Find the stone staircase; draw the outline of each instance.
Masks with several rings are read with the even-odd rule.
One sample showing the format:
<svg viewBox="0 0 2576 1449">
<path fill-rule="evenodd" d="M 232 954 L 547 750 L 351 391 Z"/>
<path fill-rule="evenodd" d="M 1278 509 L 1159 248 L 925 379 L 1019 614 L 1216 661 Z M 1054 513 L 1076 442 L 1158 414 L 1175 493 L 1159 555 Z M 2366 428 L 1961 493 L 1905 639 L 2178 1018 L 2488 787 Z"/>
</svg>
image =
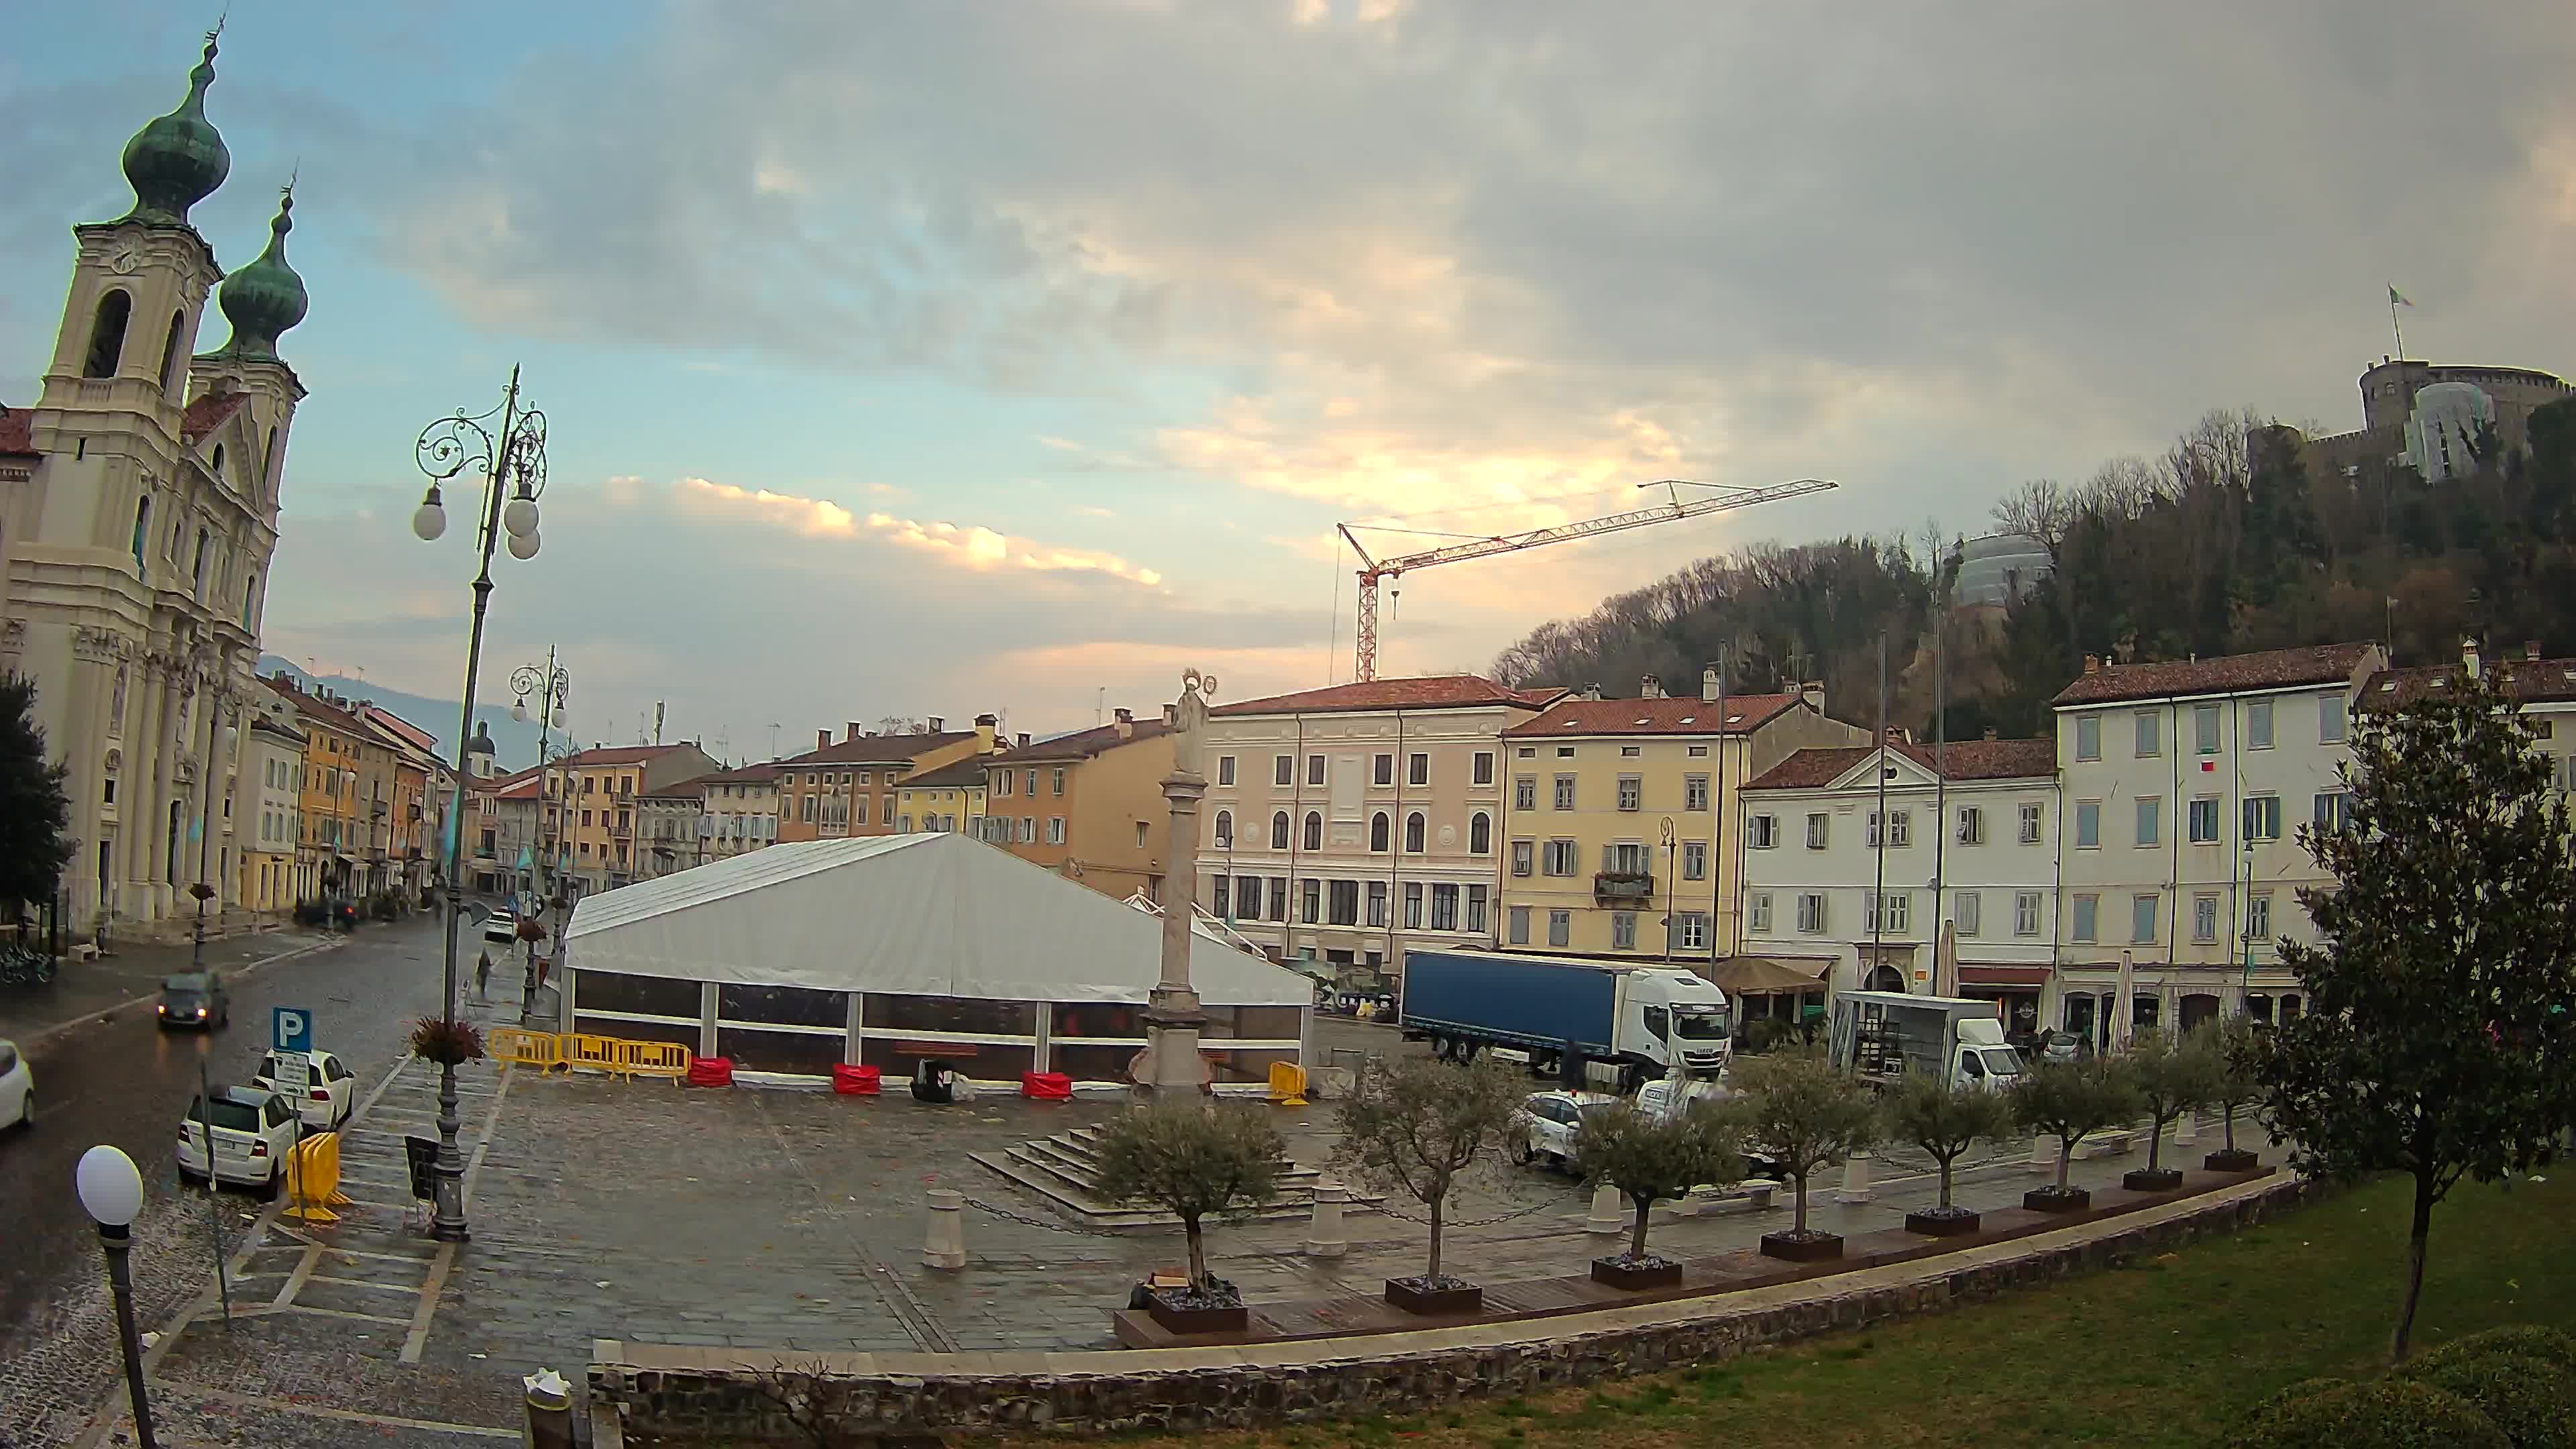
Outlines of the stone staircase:
<svg viewBox="0 0 2576 1449">
<path fill-rule="evenodd" d="M 1096 1186 L 1101 1129 L 1087 1126 L 1014 1145 L 999 1152 L 975 1152 L 968 1155 L 979 1165 L 1047 1200 L 1059 1213 L 1084 1226 L 1099 1228 L 1164 1228 L 1177 1222 L 1168 1212 L 1112 1201 L 1102 1196 Z M 1314 1187 L 1322 1175 L 1316 1168 L 1284 1162 L 1273 1199 L 1245 1216 L 1262 1220 L 1282 1220 L 1306 1217 L 1312 1211 Z M 1347 1210 L 1373 1209 L 1382 1199 L 1354 1190 Z"/>
</svg>

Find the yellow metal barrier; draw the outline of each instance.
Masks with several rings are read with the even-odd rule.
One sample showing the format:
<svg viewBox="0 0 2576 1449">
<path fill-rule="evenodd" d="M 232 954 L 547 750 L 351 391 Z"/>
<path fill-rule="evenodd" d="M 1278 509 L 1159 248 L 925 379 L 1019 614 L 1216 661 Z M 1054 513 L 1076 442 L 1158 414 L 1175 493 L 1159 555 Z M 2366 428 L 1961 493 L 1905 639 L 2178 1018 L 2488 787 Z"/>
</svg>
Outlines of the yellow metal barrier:
<svg viewBox="0 0 2576 1449">
<path fill-rule="evenodd" d="M 693 1053 L 683 1044 L 617 1039 L 615 1043 L 621 1070 L 629 1076 L 661 1076 L 676 1080 L 686 1076 L 693 1062 Z"/>
<path fill-rule="evenodd" d="M 305 1138 L 291 1148 L 287 1157 L 288 1186 L 291 1204 L 283 1215 L 310 1224 L 338 1221 L 332 1207 L 349 1205 L 350 1199 L 338 1191 L 340 1172 L 339 1134 L 325 1131 Z"/>
<path fill-rule="evenodd" d="M 566 1034 L 558 1037 L 564 1065 L 572 1069 L 592 1068 L 614 1076 L 626 1075 L 626 1069 L 621 1048 L 627 1044 L 616 1038 L 586 1034 Z"/>
<path fill-rule="evenodd" d="M 486 1042 L 487 1054 L 497 1060 L 547 1071 L 564 1064 L 564 1038 L 557 1035 L 510 1027 L 494 1027 L 488 1032 Z"/>
<path fill-rule="evenodd" d="M 1285 1106 L 1306 1106 L 1307 1073 L 1302 1066 L 1287 1062 L 1273 1062 L 1269 1069 L 1268 1100 L 1274 1104 Z"/>
</svg>

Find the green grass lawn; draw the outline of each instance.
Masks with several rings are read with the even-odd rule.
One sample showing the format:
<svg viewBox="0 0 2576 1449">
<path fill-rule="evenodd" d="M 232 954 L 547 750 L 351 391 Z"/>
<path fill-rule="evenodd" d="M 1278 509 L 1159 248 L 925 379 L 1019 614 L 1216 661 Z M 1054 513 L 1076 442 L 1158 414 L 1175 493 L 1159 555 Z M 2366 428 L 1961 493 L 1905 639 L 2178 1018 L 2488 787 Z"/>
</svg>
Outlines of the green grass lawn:
<svg viewBox="0 0 2576 1449">
<path fill-rule="evenodd" d="M 2212 1240 L 2145 1262 L 1943 1314 L 1795 1344 L 1704 1368 L 1531 1398 L 1261 1432 L 1129 1437 L 1123 1443 L 1213 1448 L 1320 1449 L 1341 1444 L 1593 1449 L 1723 1445 L 1728 1449 L 1885 1449 L 1885 1445 L 2056 1446 L 2072 1443 L 2200 1447 L 2223 1441 L 2235 1412 L 2289 1383 L 2320 1375 L 2368 1374 L 2384 1364 L 2402 1274 L 2410 1183 L 2392 1181 L 2347 1193 L 2242 1235 Z M 2576 1163 L 2509 1190 L 2464 1182 L 2436 1213 L 2415 1344 L 2419 1351 L 2462 1333 L 2510 1322 L 2541 1322 L 2576 1332 Z"/>
</svg>

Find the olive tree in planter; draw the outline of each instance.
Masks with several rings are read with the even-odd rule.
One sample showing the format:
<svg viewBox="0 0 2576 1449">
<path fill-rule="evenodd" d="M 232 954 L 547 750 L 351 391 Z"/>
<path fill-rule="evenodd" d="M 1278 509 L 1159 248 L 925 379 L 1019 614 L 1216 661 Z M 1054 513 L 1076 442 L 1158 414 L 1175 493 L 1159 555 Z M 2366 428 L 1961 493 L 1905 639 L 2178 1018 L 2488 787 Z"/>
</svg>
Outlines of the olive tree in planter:
<svg viewBox="0 0 2576 1449">
<path fill-rule="evenodd" d="M 1523 1085 L 1510 1069 L 1491 1059 L 1462 1067 L 1419 1055 L 1364 1067 L 1335 1115 L 1343 1138 L 1335 1160 L 1349 1175 L 1385 1193 L 1401 1192 L 1423 1203 L 1428 1214 L 1429 1242 L 1427 1269 L 1419 1276 L 1386 1280 L 1385 1301 L 1413 1313 L 1469 1313 L 1481 1306 L 1481 1288 L 1443 1271 L 1444 1211 L 1460 1175 L 1494 1157 L 1522 1118 Z"/>
<path fill-rule="evenodd" d="M 2068 1184 L 2073 1153 L 2086 1137 L 2134 1119 L 2141 1109 L 2127 1057 L 2096 1056 L 2065 1062 L 2043 1060 L 2030 1065 L 2009 1093 L 2014 1119 L 2024 1129 L 2060 1139 L 2055 1185 L 2026 1192 L 2023 1206 L 2040 1212 L 2078 1212 L 2090 1207 L 2090 1192 Z"/>
<path fill-rule="evenodd" d="M 1207 1217 L 1257 1207 L 1272 1197 L 1285 1155 L 1285 1141 L 1258 1107 L 1185 1101 L 1147 1103 L 1121 1114 L 1103 1130 L 1098 1143 L 1097 1191 L 1113 1201 L 1145 1201 L 1172 1213 L 1184 1226 L 1189 1262 L 1189 1283 L 1184 1289 L 1153 1291 L 1147 1309 L 1164 1328 L 1181 1333 L 1241 1331 L 1249 1322 L 1239 1289 L 1208 1272 L 1202 1226 Z"/>
<path fill-rule="evenodd" d="M 1762 1235 L 1759 1248 L 1765 1255 L 1796 1261 L 1816 1261 L 1841 1257 L 1841 1235 L 1808 1227 L 1808 1195 L 1811 1176 L 1866 1151 L 1879 1140 L 1882 1124 L 1879 1108 L 1866 1085 L 1812 1049 L 1783 1049 L 1760 1059 L 1737 1062 L 1732 1071 L 1737 1100 L 1730 1104 L 1749 1140 L 1791 1180 L 1794 1197 L 1793 1228 Z"/>
<path fill-rule="evenodd" d="M 2222 1113 L 2222 1149 L 2204 1156 L 2203 1169 L 2215 1172 L 2248 1172 L 2261 1165 L 2256 1153 L 2238 1148 L 2233 1131 L 2237 1112 L 2261 1099 L 2262 1085 L 2254 1069 L 2255 1058 L 2262 1048 L 2261 1033 L 2250 1018 L 2240 1015 L 2218 1019 L 2200 1030 L 2214 1063 L 2213 1089 L 2209 1104 Z"/>
<path fill-rule="evenodd" d="M 2151 1122 L 2148 1166 L 2125 1173 L 2121 1185 L 2130 1191 L 2166 1191 L 2180 1186 L 2182 1170 L 2161 1166 L 2162 1134 L 2169 1125 L 2215 1098 L 2220 1067 L 2204 1032 L 2175 1039 L 2155 1030 L 2141 1034 L 2129 1052 L 2129 1072 L 2140 1103 Z"/>
<path fill-rule="evenodd" d="M 1980 1214 L 1953 1203 L 1953 1179 L 1956 1160 L 1977 1143 L 2009 1136 L 2014 1124 L 2009 1104 L 2003 1093 L 1974 1086 L 1953 1085 L 1936 1071 L 1912 1074 L 1883 1099 L 1889 1138 L 1919 1147 L 1939 1165 L 1939 1197 L 1936 1207 L 1907 1213 L 1906 1230 L 1930 1236 L 1965 1235 L 1979 1230 Z"/>
<path fill-rule="evenodd" d="M 1572 1143 L 1577 1167 L 1588 1182 L 1616 1188 L 1632 1205 L 1633 1222 L 1626 1252 L 1593 1260 L 1592 1279 L 1618 1288 L 1639 1289 L 1679 1284 L 1683 1272 L 1680 1262 L 1648 1253 L 1646 1243 L 1652 1205 L 1658 1198 L 1679 1198 L 1700 1184 L 1738 1181 L 1743 1174 L 1742 1131 L 1735 1114 L 1714 1102 L 1700 1101 L 1668 1115 L 1649 1114 L 1624 1101 L 1584 1115 Z"/>
</svg>

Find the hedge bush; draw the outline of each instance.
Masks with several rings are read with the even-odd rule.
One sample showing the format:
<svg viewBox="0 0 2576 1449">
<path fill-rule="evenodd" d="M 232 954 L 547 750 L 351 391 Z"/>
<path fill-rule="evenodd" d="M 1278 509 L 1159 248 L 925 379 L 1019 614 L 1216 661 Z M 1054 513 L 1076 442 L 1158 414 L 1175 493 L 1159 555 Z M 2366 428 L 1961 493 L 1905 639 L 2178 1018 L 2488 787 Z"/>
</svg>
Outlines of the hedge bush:
<svg viewBox="0 0 2576 1449">
<path fill-rule="evenodd" d="M 2576 1449 L 2576 1374 L 2555 1364 L 2527 1356 L 2490 1352 L 2449 1357 L 2440 1363 L 2410 1371 L 2408 1377 L 2472 1402 L 2503 1431 L 2516 1449 Z"/>
<path fill-rule="evenodd" d="M 2440 1345 L 2412 1360 L 2407 1371 L 2419 1375 L 2437 1366 L 2464 1358 L 2505 1354 L 2534 1359 L 2576 1372 L 2576 1337 L 2542 1324 L 2508 1325 L 2473 1333 Z"/>
<path fill-rule="evenodd" d="M 2237 1449 L 2513 1449 L 2513 1442 L 2474 1402 L 2418 1379 L 2393 1378 L 2360 1383 L 2308 1382 L 2293 1386 L 2256 1408 L 2231 1444 Z"/>
</svg>

